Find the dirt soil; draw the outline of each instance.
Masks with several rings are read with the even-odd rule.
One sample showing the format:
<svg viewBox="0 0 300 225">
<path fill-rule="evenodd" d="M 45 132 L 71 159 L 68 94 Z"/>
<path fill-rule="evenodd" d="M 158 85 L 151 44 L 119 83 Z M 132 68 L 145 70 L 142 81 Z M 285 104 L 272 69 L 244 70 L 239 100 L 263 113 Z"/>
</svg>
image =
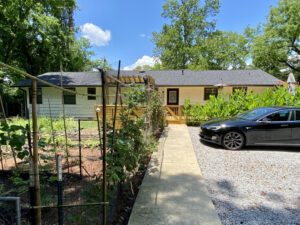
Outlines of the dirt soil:
<svg viewBox="0 0 300 225">
<path fill-rule="evenodd" d="M 69 170 L 65 154 L 63 154 L 63 175 L 64 197 L 64 204 L 83 204 L 87 201 L 83 196 L 85 192 L 89 192 L 95 177 L 99 177 L 102 173 L 102 161 L 98 159 L 102 156 L 99 148 L 89 149 L 91 148 L 82 148 L 82 178 L 80 177 L 79 156 L 79 148 L 74 146 L 73 148 L 69 148 Z M 130 182 L 122 185 L 118 193 L 118 198 L 113 207 L 115 210 L 112 216 L 112 225 L 124 225 L 128 223 L 130 215 L 132 209 L 149 162 L 151 156 L 149 156 L 147 162 L 139 172 L 129 180 Z M 6 154 L 2 161 L 4 170 L 0 171 L 0 191 L 2 185 L 5 191 L 11 191 L 8 195 L 21 197 L 22 215 L 22 224 L 29 224 L 30 212 L 28 208 L 30 205 L 30 199 L 27 191 L 18 192 L 15 185 L 12 180 L 15 166 L 12 155 Z M 102 208 L 98 206 L 91 210 L 81 207 L 64 208 L 64 219 L 67 224 L 97 224 L 90 221 L 88 218 L 95 218 L 95 213 L 93 211 L 97 210 L 96 215 L 98 218 Z M 55 181 L 50 182 L 49 179 L 55 175 L 55 160 L 50 160 L 54 163 L 46 162 L 52 166 L 52 170 L 41 171 L 43 175 L 40 176 L 41 182 L 41 188 L 42 198 L 46 200 L 42 205 L 51 204 L 56 204 L 57 200 L 57 186 Z M 42 210 L 43 224 L 53 225 L 57 224 L 57 208 Z M 82 130 L 82 139 L 96 136 L 94 127 Z M 28 164 L 20 164 L 21 171 L 20 176 L 24 181 L 28 181 Z M 76 135 L 67 136 L 76 143 L 77 139 Z M 54 153 L 45 153 L 49 156 L 54 157 Z M 28 187 L 28 183 L 24 183 L 23 188 Z M 89 196 L 92 198 L 97 198 L 100 196 Z M 159 133 L 156 138 L 158 139 L 160 135 Z M 42 160 L 39 164 L 43 165 Z M 85 218 L 83 222 L 81 218 Z"/>
</svg>

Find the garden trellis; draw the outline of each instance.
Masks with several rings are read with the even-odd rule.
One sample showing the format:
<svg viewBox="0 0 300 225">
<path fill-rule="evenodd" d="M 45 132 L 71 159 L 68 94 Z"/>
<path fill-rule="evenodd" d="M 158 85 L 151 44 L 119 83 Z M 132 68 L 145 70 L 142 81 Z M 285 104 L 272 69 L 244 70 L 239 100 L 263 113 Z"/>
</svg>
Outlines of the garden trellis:
<svg viewBox="0 0 300 225">
<path fill-rule="evenodd" d="M 118 110 L 118 101 L 120 101 L 121 107 L 126 96 L 121 92 L 119 87 L 124 87 L 130 90 L 143 93 L 143 100 L 145 103 L 142 107 L 141 113 L 145 115 L 144 126 L 144 135 L 146 142 L 149 142 L 149 133 L 151 125 L 150 119 L 151 115 L 151 105 L 150 101 L 152 93 L 156 93 L 154 86 L 155 82 L 153 78 L 149 76 L 140 76 L 134 77 L 132 76 L 120 77 L 120 63 L 117 77 L 107 73 L 103 70 L 99 70 L 99 75 L 102 79 L 102 95 L 90 94 L 80 92 L 67 89 L 62 86 L 57 86 L 33 76 L 20 70 L 0 62 L 0 66 L 31 79 L 32 83 L 32 123 L 29 124 L 33 127 L 32 136 L 33 143 L 31 148 L 31 135 L 28 135 L 28 148 L 32 150 L 33 159 L 32 174 L 33 178 L 32 189 L 35 194 L 30 208 L 34 211 L 34 219 L 32 224 L 41 224 L 41 217 L 42 209 L 58 208 L 60 223 L 62 225 L 62 220 L 71 219 L 62 215 L 62 208 L 85 207 L 97 206 L 102 205 L 102 223 L 106 225 L 106 212 L 108 203 L 107 198 L 107 185 L 112 183 L 110 178 L 106 180 L 111 174 L 112 168 L 108 168 L 109 175 L 105 175 L 107 170 L 106 165 L 110 166 L 111 161 L 107 162 L 107 154 L 106 149 L 109 149 L 108 156 L 114 152 L 114 158 L 121 154 L 116 147 L 119 143 L 120 132 L 116 130 L 116 121 L 120 116 L 120 110 Z M 61 200 L 56 204 L 43 204 L 39 199 L 42 193 L 39 193 L 40 185 L 40 179 L 39 175 L 43 172 L 48 172 L 42 176 L 49 176 L 48 170 L 39 171 L 42 164 L 40 160 L 49 161 L 50 155 L 55 159 L 61 154 L 60 147 L 69 145 L 69 142 L 78 141 L 78 150 L 79 173 L 82 178 L 82 170 L 91 177 L 95 176 L 86 168 L 81 166 L 82 148 L 87 133 L 97 138 L 98 142 L 95 147 L 100 146 L 103 153 L 98 152 L 94 161 L 102 161 L 102 176 L 96 175 L 102 183 L 102 190 L 97 193 L 102 193 L 102 197 L 98 196 L 96 201 L 72 204 L 67 202 L 62 202 L 62 196 L 58 196 Z M 37 82 L 41 83 L 46 86 L 55 88 L 63 92 L 66 92 L 80 96 L 88 96 L 102 98 L 102 104 L 100 112 L 96 111 L 97 106 L 95 106 L 95 120 L 97 116 L 102 120 L 102 127 L 99 126 L 99 121 L 94 120 L 89 123 L 97 123 L 98 131 L 94 134 L 82 132 L 85 128 L 79 127 L 87 121 L 78 120 L 78 135 L 72 134 L 69 130 L 67 135 L 68 125 L 75 120 L 63 117 L 64 129 L 64 135 L 60 135 L 56 129 L 59 122 L 57 119 L 52 118 L 52 112 L 51 103 L 47 95 L 50 118 L 47 120 L 50 124 L 47 143 L 51 145 L 49 148 L 43 146 L 43 139 L 41 129 L 37 122 L 46 118 L 37 118 L 37 112 L 38 106 L 36 101 L 37 87 Z M 108 116 L 106 102 L 107 97 L 106 86 L 112 85 L 116 87 L 114 110 L 110 117 L 106 118 Z M 67 163 L 68 174 L 73 162 L 66 161 L 74 156 L 71 151 L 70 155 L 66 149 L 67 157 L 62 159 Z M 47 149 L 46 156 L 43 157 L 39 149 Z M 64 141 L 59 141 L 61 137 L 65 137 Z M 55 152 L 48 152 L 52 147 Z M 87 220 L 85 222 L 79 221 L 83 224 L 88 224 Z M 76 215 L 71 218 L 77 221 Z M 106 137 L 106 133 L 114 135 Z M 49 179 L 53 179 L 56 177 L 51 175 Z M 124 105 L 125 110 L 130 106 Z M 132 114 L 127 118 L 132 119 Z M 137 156 L 137 161 L 142 160 Z M 139 128 L 134 131 L 140 132 Z M 67 169 L 63 166 L 62 170 Z M 112 163 L 116 165 L 119 163 Z"/>
</svg>

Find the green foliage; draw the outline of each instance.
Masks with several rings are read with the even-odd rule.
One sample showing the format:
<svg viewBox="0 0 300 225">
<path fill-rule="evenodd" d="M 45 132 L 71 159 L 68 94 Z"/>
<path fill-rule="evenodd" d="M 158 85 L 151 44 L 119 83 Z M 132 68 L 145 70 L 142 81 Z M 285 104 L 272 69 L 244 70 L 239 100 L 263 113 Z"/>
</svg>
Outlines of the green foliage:
<svg viewBox="0 0 300 225">
<path fill-rule="evenodd" d="M 113 146 L 112 141 L 113 136 L 111 132 L 108 137 L 109 138 L 108 143 L 111 150 L 107 155 L 108 165 L 110 165 L 108 169 L 108 178 L 109 182 L 114 183 L 121 182 L 126 180 L 135 173 L 138 168 L 146 162 L 148 156 L 155 148 L 155 143 L 151 137 L 152 136 L 146 137 L 145 131 L 146 127 L 144 122 L 147 115 L 146 109 L 147 105 L 147 92 L 142 86 L 132 85 L 132 86 L 125 95 L 126 102 L 124 104 L 128 107 L 123 107 L 121 110 L 120 117 L 122 128 L 115 133 Z M 154 110 L 149 112 L 149 116 L 153 115 L 154 117 L 158 111 L 158 106 Z M 143 115 L 137 115 L 136 112 L 141 109 L 145 111 Z M 152 101 L 157 99 L 156 95 L 152 95 Z M 154 106 L 154 102 L 150 103 Z M 159 101 L 155 104 L 159 105 Z"/>
<path fill-rule="evenodd" d="M 217 96 L 219 97 L 211 96 L 210 99 L 203 105 L 198 104 L 196 105 L 191 105 L 189 98 L 185 102 L 184 112 L 188 122 L 191 125 L 198 125 L 205 121 L 206 121 L 215 117 L 223 118 L 227 118 L 235 116 L 240 113 L 253 109 L 260 107 L 269 106 L 300 106 L 300 87 L 297 88 L 297 92 L 295 96 L 289 93 L 287 89 L 282 87 L 279 87 L 274 90 L 269 89 L 265 91 L 262 95 L 256 94 L 249 92 L 245 95 L 244 91 L 238 90 L 230 96 L 222 95 Z"/>
<path fill-rule="evenodd" d="M 299 13 L 300 9 L 300 4 L 299 0 L 279 0 L 277 7 L 271 7 L 270 12 L 267 17 L 267 22 L 263 25 L 262 29 L 258 29 L 255 33 L 251 47 L 251 52 L 254 65 L 266 71 L 283 79 L 287 79 L 287 75 L 283 76 L 279 69 L 289 69 L 297 75 L 300 75 L 300 57 L 299 59 L 300 51 L 300 31 L 299 27 L 300 15 Z"/>
<path fill-rule="evenodd" d="M 102 58 L 90 61 L 90 70 L 97 68 L 99 68 L 107 70 L 113 70 L 112 67 L 112 65 L 108 63 L 106 59 L 104 58 L 106 57 L 102 57 Z"/>
<path fill-rule="evenodd" d="M 153 133 L 154 133 L 160 129 L 163 129 L 165 124 L 165 111 L 162 106 L 163 105 L 162 101 L 162 97 L 159 92 L 151 92 L 151 104 L 150 108 L 151 112 L 151 125 Z"/>
<path fill-rule="evenodd" d="M 37 0 L 2 0 L 0 3 L 0 32 L 1 36 L 0 43 L 0 61 L 25 71 L 33 75 L 37 75 L 51 71 L 59 71 L 61 63 L 65 71 L 82 71 L 91 70 L 91 57 L 94 53 L 89 50 L 91 46 L 89 41 L 85 38 L 81 38 L 77 41 L 74 34 L 78 29 L 74 27 L 73 14 L 76 7 L 76 0 L 70 0 L 41 1 Z M 17 89 L 10 88 L 6 82 L 3 82 L 4 77 L 9 78 L 13 84 L 26 78 L 5 69 L 0 69 L 0 93 L 3 97 L 5 102 L 22 102 L 22 92 Z"/>
<path fill-rule="evenodd" d="M 194 49 L 194 56 L 188 66 L 189 69 L 196 70 L 221 70 L 230 68 L 235 69 L 242 69 L 246 67 L 246 61 L 248 57 L 249 51 L 247 44 L 248 42 L 247 38 L 243 35 L 239 34 L 235 32 L 215 31 L 206 38 L 201 41 Z"/>
<path fill-rule="evenodd" d="M 39 117 L 38 120 L 38 132 L 43 134 L 47 134 L 50 135 L 52 131 L 51 130 L 51 118 L 49 117 Z M 52 119 L 53 123 L 53 128 L 54 130 L 57 134 L 64 133 L 64 122 L 62 118 L 54 118 Z M 72 118 L 66 118 L 66 121 L 67 133 L 73 133 L 77 131 L 78 123 L 77 121 Z M 23 126 L 24 127 L 28 124 L 28 120 L 23 118 L 17 117 L 16 117 L 9 121 L 8 120 L 8 124 L 15 125 Z M 83 126 L 89 126 L 93 127 L 87 121 L 83 121 L 85 122 L 82 122 Z M 32 124 L 32 119 L 30 122 L 31 126 Z M 96 122 L 94 126 L 97 126 Z"/>
<path fill-rule="evenodd" d="M 143 71 L 158 70 L 164 70 L 163 66 L 159 63 L 155 63 L 154 66 L 147 65 L 139 66 L 135 67 L 133 70 L 139 71 Z"/>
<path fill-rule="evenodd" d="M 17 153 L 17 157 L 20 159 L 24 159 L 24 157 L 29 155 L 29 153 L 27 149 L 22 148 L 25 143 L 26 139 L 26 128 L 22 126 L 16 125 L 11 125 L 4 122 L 0 122 L 0 145 L 5 145 L 9 146 L 12 151 Z"/>
<path fill-rule="evenodd" d="M 199 0 L 185 0 L 181 1 L 175 0 L 166 0 L 166 2 L 163 6 L 163 11 L 162 16 L 170 21 L 170 24 L 164 24 L 160 33 L 153 32 L 153 41 L 155 45 L 154 54 L 155 56 L 159 57 L 162 62 L 163 67 L 170 69 L 186 69 L 188 62 L 193 59 L 194 49 L 202 40 L 202 39 L 207 37 L 208 33 L 215 28 L 215 22 L 209 18 L 215 16 L 219 8 L 219 0 L 206 0 L 204 4 L 200 6 Z"/>
</svg>

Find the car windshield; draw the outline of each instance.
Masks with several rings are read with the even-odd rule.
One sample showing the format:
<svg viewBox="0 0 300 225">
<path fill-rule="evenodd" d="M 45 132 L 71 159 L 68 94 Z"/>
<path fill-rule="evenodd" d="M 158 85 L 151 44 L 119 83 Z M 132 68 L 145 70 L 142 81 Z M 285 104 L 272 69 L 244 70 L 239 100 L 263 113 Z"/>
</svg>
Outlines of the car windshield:
<svg viewBox="0 0 300 225">
<path fill-rule="evenodd" d="M 241 114 L 236 117 L 238 118 L 248 120 L 253 120 L 258 118 L 268 113 L 273 111 L 275 109 L 273 108 L 260 108 L 252 110 L 251 110 Z"/>
</svg>

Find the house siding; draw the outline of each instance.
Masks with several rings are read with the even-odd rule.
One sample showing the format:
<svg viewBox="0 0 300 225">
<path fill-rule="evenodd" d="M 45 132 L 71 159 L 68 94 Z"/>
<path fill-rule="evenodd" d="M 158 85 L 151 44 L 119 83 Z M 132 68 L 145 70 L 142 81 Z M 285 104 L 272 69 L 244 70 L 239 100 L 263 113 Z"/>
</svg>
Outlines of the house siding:
<svg viewBox="0 0 300 225">
<path fill-rule="evenodd" d="M 171 86 L 173 87 L 159 87 L 159 91 L 163 97 L 163 101 L 164 105 L 167 105 L 167 89 L 170 88 L 178 88 L 179 90 L 179 105 L 184 105 L 185 100 L 189 98 L 191 102 L 191 104 L 205 104 L 204 95 L 204 88 L 210 88 L 215 86 L 203 86 L 181 87 L 179 86 L 175 87 Z M 275 87 L 273 86 L 247 86 L 247 92 L 251 91 L 256 94 L 261 94 L 268 89 L 272 89 Z M 237 86 L 226 86 L 224 87 L 219 89 L 219 93 L 230 94 L 232 94 L 233 88 L 234 87 L 239 87 Z"/>
<path fill-rule="evenodd" d="M 42 87 L 42 95 L 43 100 L 42 104 L 37 104 L 37 112 L 38 116 L 50 116 L 49 106 L 48 99 L 49 98 L 50 105 L 51 109 L 51 113 L 53 117 L 61 117 L 63 112 L 62 101 L 62 93 L 60 90 L 50 87 Z M 101 97 L 96 97 L 96 100 L 87 100 L 87 96 L 77 95 L 76 98 L 76 104 L 73 105 L 65 104 L 65 114 L 67 117 L 71 117 L 85 119 L 90 119 L 95 117 L 95 113 L 94 108 L 95 104 L 101 104 L 102 102 Z M 29 90 L 30 89 L 26 88 L 27 98 L 27 103 L 30 115 L 32 115 L 32 106 L 29 102 Z M 87 87 L 76 87 L 76 92 L 87 94 Z M 102 96 L 101 87 L 96 87 L 96 95 Z"/>
</svg>

